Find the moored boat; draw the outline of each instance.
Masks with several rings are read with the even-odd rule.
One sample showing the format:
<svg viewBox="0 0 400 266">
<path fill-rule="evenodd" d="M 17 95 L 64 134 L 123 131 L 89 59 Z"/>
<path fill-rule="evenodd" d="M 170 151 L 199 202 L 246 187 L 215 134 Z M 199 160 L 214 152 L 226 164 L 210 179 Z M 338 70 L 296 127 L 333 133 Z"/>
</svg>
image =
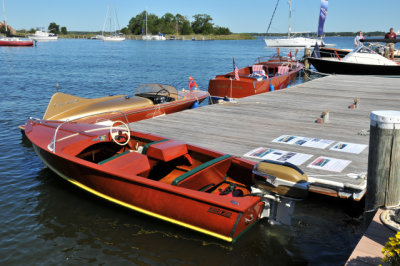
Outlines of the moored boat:
<svg viewBox="0 0 400 266">
<path fill-rule="evenodd" d="M 320 46 L 336 46 L 333 44 L 325 44 L 322 37 L 310 37 L 310 32 L 291 32 L 292 27 L 291 26 L 291 19 L 292 7 L 291 9 L 292 1 L 290 0 L 288 1 L 289 7 L 288 35 L 287 38 L 265 38 L 264 40 L 267 47 L 313 47 L 317 44 Z M 321 1 L 321 8 L 319 22 L 318 31 L 318 35 L 323 36 L 323 27 L 326 16 L 328 1 Z M 277 1 L 276 6 L 269 25 L 267 33 L 269 29 L 276 10 L 277 4 L 278 6 L 279 1 Z"/>
<path fill-rule="evenodd" d="M 159 84 L 142 84 L 137 88 L 132 97 L 125 95 L 118 95 L 89 99 L 58 92 L 53 95 L 44 114 L 43 119 L 50 120 L 75 120 L 79 119 L 80 122 L 95 123 L 107 120 L 126 119 L 129 123 L 158 116 L 181 111 L 193 107 L 195 104 L 200 103 L 209 96 L 208 92 L 196 89 L 190 90 L 178 91 L 174 86 Z"/>
<path fill-rule="evenodd" d="M 24 39 L 21 39 L 17 36 L 11 36 L 16 32 L 12 33 L 7 24 L 4 0 L 2 2 L 3 15 L 4 19 L 4 23 L 5 33 L 6 37 L 0 37 L 0 46 L 33 46 L 33 41 Z"/>
<path fill-rule="evenodd" d="M 177 141 L 145 133 L 131 131 L 127 125 L 120 121 L 116 121 L 110 126 L 78 123 L 69 121 L 64 122 L 29 119 L 26 124 L 26 135 L 31 142 L 35 151 L 47 166 L 61 177 L 76 186 L 99 197 L 133 210 L 227 241 L 233 241 L 249 229 L 261 218 L 268 218 L 272 221 L 279 221 L 280 210 L 293 207 L 293 198 L 303 198 L 307 193 L 308 183 L 306 175 L 295 166 L 288 164 L 279 164 L 267 161 L 258 163 Z"/>
<path fill-rule="evenodd" d="M 28 40 L 22 39 L 15 37 L 2 37 L 4 38 L 0 38 L 0 46 L 33 46 L 33 42 L 32 40 Z"/>
<path fill-rule="evenodd" d="M 108 7 L 106 16 L 105 21 L 103 27 L 102 34 L 100 38 L 103 42 L 118 42 L 125 41 L 126 38 L 119 32 L 119 25 L 116 12 L 116 9 L 109 4 Z M 105 29 L 107 25 L 107 24 L 109 20 L 109 33 L 107 34 Z"/>
<path fill-rule="evenodd" d="M 388 59 L 372 50 L 370 47 L 364 46 L 359 46 L 342 58 L 340 56 L 332 57 L 309 57 L 308 60 L 319 72 L 326 73 L 344 74 L 363 75 L 400 75 L 400 64 Z"/>
<path fill-rule="evenodd" d="M 285 57 L 277 56 L 270 58 L 266 62 L 264 58 L 258 58 L 253 65 L 238 69 L 237 74 L 239 79 L 235 78 L 235 71 L 233 71 L 223 75 L 218 75 L 209 81 L 209 93 L 214 100 L 222 99 L 226 98 L 230 99 L 241 98 L 253 95 L 281 89 L 285 88 L 292 82 L 299 72 L 303 69 L 304 65 L 298 61 Z"/>
<path fill-rule="evenodd" d="M 53 33 L 41 30 L 37 30 L 33 35 L 28 35 L 28 38 L 35 41 L 53 41 L 58 40 L 58 35 Z"/>
</svg>

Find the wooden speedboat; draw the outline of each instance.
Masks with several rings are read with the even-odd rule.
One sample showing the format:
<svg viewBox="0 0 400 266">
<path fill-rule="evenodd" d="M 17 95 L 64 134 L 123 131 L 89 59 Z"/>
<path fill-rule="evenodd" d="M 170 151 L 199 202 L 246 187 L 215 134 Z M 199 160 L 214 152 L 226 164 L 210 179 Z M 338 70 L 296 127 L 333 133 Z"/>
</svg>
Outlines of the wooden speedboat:
<svg viewBox="0 0 400 266">
<path fill-rule="evenodd" d="M 91 99 L 84 98 L 58 92 L 53 95 L 44 114 L 43 119 L 50 120 L 75 120 L 79 119 L 80 122 L 93 123 L 98 123 L 107 120 L 115 120 L 123 118 L 124 121 L 132 122 L 181 111 L 196 106 L 209 96 L 208 92 L 199 90 L 192 90 L 178 91 L 174 86 L 159 84 L 142 84 L 135 91 L 133 97 L 122 95 L 109 96 Z"/>
<path fill-rule="evenodd" d="M 342 58 L 338 56 L 329 58 L 329 57 L 322 58 L 310 57 L 308 59 L 311 64 L 320 72 L 327 73 L 344 74 L 367 75 L 400 75 L 400 65 L 394 61 L 388 59 L 377 53 L 367 46 L 362 46 L 354 48 L 354 50 Z"/>
<path fill-rule="evenodd" d="M 258 163 L 177 141 L 139 132 L 132 132 L 126 124 L 117 120 L 110 126 L 82 123 L 31 119 L 26 122 L 26 136 L 31 142 L 35 151 L 47 166 L 61 177 L 76 186 L 101 198 L 145 214 L 206 234 L 228 241 L 234 241 L 261 218 L 268 218 L 272 221 L 279 221 L 280 210 L 293 206 L 292 198 L 301 198 L 306 195 L 308 184 L 306 175 L 294 165 L 273 163 L 268 161 Z"/>
<path fill-rule="evenodd" d="M 285 88 L 292 82 L 299 72 L 305 66 L 297 61 L 286 58 L 284 57 L 278 56 L 265 61 L 261 58 L 257 59 L 253 65 L 238 70 L 239 80 L 235 79 L 235 75 L 234 71 L 228 73 L 223 75 L 218 75 L 209 81 L 209 86 L 208 90 L 212 98 L 217 100 L 225 98 L 241 98 L 253 95 L 281 89 Z"/>
<path fill-rule="evenodd" d="M 3 37 L 5 38 L 0 38 L 0 46 L 33 46 L 33 41 L 31 40 L 26 40 L 14 37 Z"/>
</svg>

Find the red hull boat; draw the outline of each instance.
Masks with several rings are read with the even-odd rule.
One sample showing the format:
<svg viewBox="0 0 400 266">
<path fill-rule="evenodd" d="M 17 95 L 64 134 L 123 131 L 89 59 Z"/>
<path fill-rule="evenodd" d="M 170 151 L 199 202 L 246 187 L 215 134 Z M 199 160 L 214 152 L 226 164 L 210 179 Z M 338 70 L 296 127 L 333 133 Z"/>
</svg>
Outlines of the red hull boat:
<svg viewBox="0 0 400 266">
<path fill-rule="evenodd" d="M 120 121 L 114 122 L 112 126 L 106 127 L 101 125 L 31 119 L 26 122 L 26 135 L 31 142 L 35 151 L 47 166 L 64 179 L 76 186 L 104 199 L 145 214 L 228 241 L 233 241 L 246 231 L 261 218 L 277 219 L 280 208 L 284 208 L 293 201 L 283 196 L 294 197 L 301 197 L 305 195 L 308 184 L 306 175 L 293 165 L 282 165 L 270 162 L 257 163 L 177 141 L 139 132 L 131 132 L 126 124 Z"/>
<path fill-rule="evenodd" d="M 0 46 L 33 46 L 33 41 L 29 40 L 22 40 L 18 38 L 13 37 L 10 37 L 6 38 L 1 38 L 0 41 Z"/>
<path fill-rule="evenodd" d="M 291 60 L 281 57 L 277 57 L 263 62 L 260 57 L 254 65 L 243 68 L 238 70 L 239 80 L 235 79 L 235 75 L 234 71 L 223 75 L 218 75 L 209 81 L 209 86 L 208 91 L 213 99 L 227 99 L 247 97 L 253 95 L 286 88 L 294 79 L 300 70 L 305 66 L 297 61 Z"/>
</svg>

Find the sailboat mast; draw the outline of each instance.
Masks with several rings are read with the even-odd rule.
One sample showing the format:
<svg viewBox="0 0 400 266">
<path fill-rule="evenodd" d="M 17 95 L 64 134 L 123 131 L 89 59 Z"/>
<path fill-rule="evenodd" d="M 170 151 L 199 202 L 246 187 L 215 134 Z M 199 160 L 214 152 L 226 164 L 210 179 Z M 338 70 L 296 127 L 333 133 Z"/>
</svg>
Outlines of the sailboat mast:
<svg viewBox="0 0 400 266">
<path fill-rule="evenodd" d="M 8 30 L 6 18 L 5 3 L 5 1 L 3 0 L 2 2 L 3 12 L 4 22 L 5 28 L 6 34 Z"/>
<path fill-rule="evenodd" d="M 110 5 L 109 15 L 110 25 L 110 36 L 112 36 L 112 9 Z"/>
<path fill-rule="evenodd" d="M 108 4 L 106 16 L 105 18 L 103 27 L 102 32 L 102 36 L 104 36 L 105 29 L 107 21 L 109 10 L 110 6 Z"/>
<path fill-rule="evenodd" d="M 146 10 L 146 21 L 145 19 L 146 27 L 146 37 L 147 35 L 147 7 Z"/>
<path fill-rule="evenodd" d="M 291 11 L 292 13 L 291 4 L 291 0 L 289 0 L 289 15 L 288 30 L 288 38 L 290 38 L 291 32 Z"/>
</svg>

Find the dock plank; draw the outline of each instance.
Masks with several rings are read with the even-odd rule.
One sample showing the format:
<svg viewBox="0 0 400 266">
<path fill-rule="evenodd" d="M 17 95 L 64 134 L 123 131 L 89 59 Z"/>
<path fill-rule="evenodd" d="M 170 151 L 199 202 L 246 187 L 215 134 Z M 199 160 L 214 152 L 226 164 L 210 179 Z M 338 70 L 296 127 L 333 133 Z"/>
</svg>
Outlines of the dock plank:
<svg viewBox="0 0 400 266">
<path fill-rule="evenodd" d="M 276 143 L 271 141 L 282 135 L 291 135 L 332 140 L 336 142 L 341 141 L 369 145 L 369 115 L 372 110 L 398 110 L 400 95 L 400 78 L 393 78 L 373 76 L 360 76 L 330 75 L 281 90 L 240 99 L 235 103 L 216 104 L 138 122 L 131 124 L 132 129 L 181 140 L 186 142 L 238 156 L 242 156 L 254 148 L 263 147 L 310 154 L 315 155 L 299 167 L 312 177 L 316 187 L 320 186 L 323 194 L 323 188 L 333 189 L 350 197 L 356 197 L 364 194 L 366 187 L 366 178 L 352 178 L 348 174 L 365 175 L 367 171 L 368 147 L 359 154 L 353 154 L 328 150 L 331 146 L 325 149 L 319 149 Z M 318 156 L 324 156 L 353 161 L 340 173 L 318 170 L 306 167 L 310 162 Z M 330 112 L 330 123 L 319 124 L 314 121 L 326 110 Z M 354 98 L 360 98 L 359 108 L 355 109 L 348 108 L 353 102 Z"/>
</svg>

